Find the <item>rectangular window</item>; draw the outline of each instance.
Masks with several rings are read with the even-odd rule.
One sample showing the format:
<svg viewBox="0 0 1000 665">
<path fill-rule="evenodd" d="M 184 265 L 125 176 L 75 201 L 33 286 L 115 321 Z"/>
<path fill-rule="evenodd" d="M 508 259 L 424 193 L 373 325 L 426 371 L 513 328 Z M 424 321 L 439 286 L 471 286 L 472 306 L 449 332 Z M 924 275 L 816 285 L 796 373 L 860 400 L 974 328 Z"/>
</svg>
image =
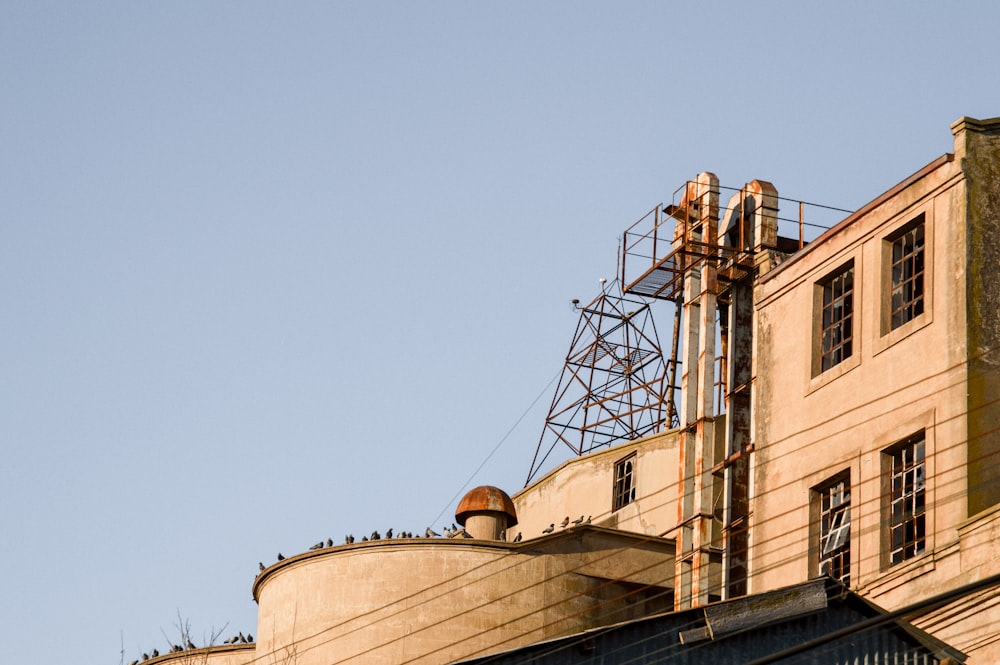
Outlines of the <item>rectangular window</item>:
<svg viewBox="0 0 1000 665">
<path fill-rule="evenodd" d="M 896 329 L 924 312 L 924 217 L 922 213 L 909 227 L 891 241 L 891 262 L 890 329 Z"/>
<path fill-rule="evenodd" d="M 853 302 L 854 286 L 853 282 L 854 270 L 852 265 L 832 276 L 822 285 L 821 371 L 825 371 L 840 363 L 851 356 L 853 339 Z"/>
<path fill-rule="evenodd" d="M 925 435 L 921 433 L 888 450 L 890 481 L 889 508 L 889 564 L 896 564 L 914 557 L 924 552 L 926 535 L 925 472 Z"/>
<path fill-rule="evenodd" d="M 850 582 L 851 557 L 850 552 L 850 533 L 851 517 L 850 512 L 851 492 L 849 476 L 841 476 L 816 490 L 819 498 L 819 564 L 818 568 L 821 574 L 826 574 L 848 586 Z"/>
<path fill-rule="evenodd" d="M 613 495 L 613 510 L 618 510 L 628 504 L 635 500 L 635 454 L 617 462 L 615 466 L 615 479 Z"/>
</svg>

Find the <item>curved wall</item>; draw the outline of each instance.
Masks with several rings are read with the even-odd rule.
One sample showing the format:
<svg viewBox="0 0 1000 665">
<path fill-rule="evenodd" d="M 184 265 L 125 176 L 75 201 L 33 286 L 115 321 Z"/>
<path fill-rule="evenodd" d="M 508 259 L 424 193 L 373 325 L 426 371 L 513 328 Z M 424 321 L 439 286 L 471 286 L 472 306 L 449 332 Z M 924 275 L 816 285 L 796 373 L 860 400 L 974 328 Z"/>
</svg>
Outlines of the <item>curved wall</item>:
<svg viewBox="0 0 1000 665">
<path fill-rule="evenodd" d="M 606 618 L 609 605 L 636 605 L 636 598 L 617 597 L 612 592 L 620 583 L 601 579 L 621 580 L 623 565 L 634 565 L 635 584 L 645 581 L 651 568 L 673 566 L 673 545 L 669 540 L 647 546 L 585 528 L 538 540 L 531 546 L 502 544 L 473 540 L 415 539 L 404 542 L 382 541 L 342 546 L 289 558 L 268 569 L 255 581 L 254 594 L 259 603 L 257 657 L 260 662 L 326 665 L 333 663 L 444 663 L 503 650 L 588 628 L 597 623 L 596 606 Z"/>
</svg>

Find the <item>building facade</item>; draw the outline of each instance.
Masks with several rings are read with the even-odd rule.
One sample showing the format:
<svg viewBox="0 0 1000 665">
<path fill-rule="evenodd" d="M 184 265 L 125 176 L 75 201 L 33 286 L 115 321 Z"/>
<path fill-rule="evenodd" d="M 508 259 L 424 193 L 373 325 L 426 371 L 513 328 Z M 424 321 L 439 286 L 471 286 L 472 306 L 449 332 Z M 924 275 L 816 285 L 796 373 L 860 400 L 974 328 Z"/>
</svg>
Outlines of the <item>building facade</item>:
<svg viewBox="0 0 1000 665">
<path fill-rule="evenodd" d="M 371 540 L 316 548 L 265 567 L 252 585 L 259 608 L 256 644 L 209 647 L 166 654 L 149 661 L 217 664 L 448 663 L 496 655 L 498 662 L 533 662 L 552 640 L 567 640 L 586 651 L 588 633 L 627 623 L 607 640 L 625 639 L 629 662 L 661 662 L 632 648 L 655 621 L 675 627 L 742 597 L 766 618 L 768 593 L 825 578 L 848 589 L 853 601 L 825 616 L 834 622 L 879 611 L 857 609 L 862 602 L 892 611 L 1000 574 L 1000 284 L 1000 120 L 961 119 L 952 126 L 955 147 L 806 245 L 778 237 L 777 189 L 755 180 L 720 207 L 718 180 L 707 172 L 688 184 L 682 203 L 664 210 L 678 223 L 665 253 L 631 287 L 653 284 L 683 306 L 680 426 L 571 458 L 511 496 L 492 488 L 476 488 L 463 500 L 456 518 L 463 528 L 450 535 Z M 987 585 L 896 621 L 884 637 L 919 648 L 919 662 L 1000 663 L 1000 589 Z M 614 655 L 579 652 L 579 662 L 619 662 Z M 788 614 L 820 636 L 824 622 Z M 767 654 L 768 634 L 753 642 L 754 654 Z M 713 408 L 712 394 L 721 382 L 724 406 Z"/>
</svg>

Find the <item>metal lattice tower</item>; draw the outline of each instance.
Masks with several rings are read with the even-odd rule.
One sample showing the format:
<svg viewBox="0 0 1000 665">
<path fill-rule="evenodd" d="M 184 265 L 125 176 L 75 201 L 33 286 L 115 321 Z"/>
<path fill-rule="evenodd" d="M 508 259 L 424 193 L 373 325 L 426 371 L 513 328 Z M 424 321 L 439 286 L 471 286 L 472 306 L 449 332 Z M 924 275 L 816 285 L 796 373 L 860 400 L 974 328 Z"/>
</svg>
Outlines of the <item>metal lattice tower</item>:
<svg viewBox="0 0 1000 665">
<path fill-rule="evenodd" d="M 618 279 L 604 285 L 601 294 L 586 306 L 579 308 L 580 317 L 528 476 L 528 484 L 547 462 L 554 450 L 562 444 L 578 455 L 622 441 L 633 440 L 662 429 L 675 417 L 676 410 L 667 398 L 666 364 L 661 350 L 648 299 L 623 293 Z"/>
</svg>

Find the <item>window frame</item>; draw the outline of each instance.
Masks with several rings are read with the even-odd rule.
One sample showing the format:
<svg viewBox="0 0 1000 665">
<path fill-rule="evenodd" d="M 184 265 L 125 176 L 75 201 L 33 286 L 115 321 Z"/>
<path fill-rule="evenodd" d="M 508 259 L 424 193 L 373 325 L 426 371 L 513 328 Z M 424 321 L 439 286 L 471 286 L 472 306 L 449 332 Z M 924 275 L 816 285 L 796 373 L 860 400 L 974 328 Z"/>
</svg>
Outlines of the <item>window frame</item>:
<svg viewBox="0 0 1000 665">
<path fill-rule="evenodd" d="M 861 255 L 859 249 L 848 254 L 846 260 L 842 257 L 834 269 L 827 271 L 824 275 L 813 282 L 812 309 L 810 313 L 812 324 L 811 360 L 807 367 L 809 371 L 807 393 L 815 390 L 859 365 L 862 351 L 861 335 L 863 314 L 861 305 L 863 294 L 863 281 Z M 848 271 L 853 271 L 851 324 L 851 352 L 849 356 L 845 355 L 840 361 L 823 370 L 823 331 L 824 289 L 832 280 L 841 276 Z"/>
<path fill-rule="evenodd" d="M 919 430 L 882 451 L 882 518 L 883 566 L 888 569 L 918 558 L 932 550 L 930 527 L 930 489 L 928 485 L 928 439 L 926 430 Z M 902 536 L 897 541 L 896 532 L 901 532 Z M 913 490 L 908 493 L 907 486 L 912 486 Z M 911 451 L 907 463 L 907 451 Z M 907 503 L 912 510 L 907 511 Z M 919 447 L 919 460 L 916 454 Z M 897 502 L 900 506 L 897 514 Z M 909 482 L 908 476 L 914 480 Z"/>
<path fill-rule="evenodd" d="M 849 468 L 828 478 L 811 489 L 812 499 L 812 547 L 811 566 L 816 574 L 827 574 L 850 587 L 852 572 L 852 516 L 851 494 L 854 489 L 851 483 L 851 473 Z M 827 506 L 826 501 L 831 490 L 843 485 L 842 497 L 845 493 L 848 497 L 836 505 Z M 832 552 L 827 552 L 828 538 L 833 537 L 833 531 L 839 531 L 841 544 L 834 547 Z M 831 523 L 838 525 L 828 533 L 827 522 L 828 515 Z M 833 570 L 824 572 L 824 566 L 828 561 L 832 563 Z"/>
<path fill-rule="evenodd" d="M 878 254 L 880 277 L 880 295 L 878 307 L 878 334 L 873 336 L 873 355 L 877 355 L 888 348 L 931 323 L 933 319 L 934 251 L 934 221 L 933 206 L 928 204 L 915 209 L 910 209 L 896 218 L 896 223 L 880 237 Z M 923 291 L 922 295 L 923 307 L 920 313 L 892 328 L 892 299 L 893 283 L 892 274 L 894 242 L 911 231 L 919 225 L 923 225 Z"/>
<path fill-rule="evenodd" d="M 889 331 L 896 330 L 922 315 L 926 306 L 925 289 L 926 263 L 926 232 L 925 215 L 921 213 L 886 239 L 889 251 L 888 262 L 889 271 L 888 298 L 887 306 L 889 318 Z M 903 291 L 904 297 L 909 285 L 912 291 L 920 290 L 918 294 L 911 293 L 909 298 L 902 299 L 901 305 L 897 308 L 895 302 L 896 291 Z M 906 252 L 906 242 L 910 235 L 919 230 L 919 246 L 914 242 L 912 251 Z M 902 245 L 898 260 L 896 248 Z M 897 265 L 900 270 L 899 280 L 897 283 Z"/>
<path fill-rule="evenodd" d="M 612 490 L 612 512 L 615 512 L 634 502 L 636 495 L 636 470 L 637 454 L 633 452 L 615 462 Z"/>
</svg>

